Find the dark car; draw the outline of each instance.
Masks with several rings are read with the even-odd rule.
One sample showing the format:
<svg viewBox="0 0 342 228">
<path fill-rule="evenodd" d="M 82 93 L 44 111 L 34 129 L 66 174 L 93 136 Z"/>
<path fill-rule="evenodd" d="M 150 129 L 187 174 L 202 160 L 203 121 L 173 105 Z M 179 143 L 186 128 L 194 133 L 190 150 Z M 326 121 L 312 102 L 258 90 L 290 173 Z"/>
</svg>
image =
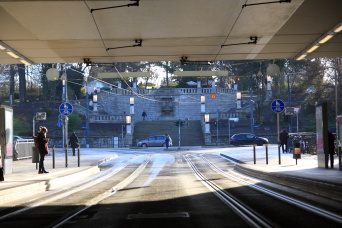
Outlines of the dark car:
<svg viewBox="0 0 342 228">
<path fill-rule="evenodd" d="M 139 142 L 138 141 L 138 146 L 141 147 L 164 147 L 165 145 L 165 136 L 163 135 L 156 135 L 148 138 Z M 172 146 L 172 141 L 170 136 L 170 141 L 169 146 Z"/>
<path fill-rule="evenodd" d="M 252 134 L 248 133 L 242 133 L 240 134 L 234 134 L 231 138 L 231 144 L 235 145 L 233 146 L 246 145 L 251 145 L 255 144 L 259 146 L 261 146 L 268 143 L 268 139 L 266 138 L 258 137 Z"/>
</svg>

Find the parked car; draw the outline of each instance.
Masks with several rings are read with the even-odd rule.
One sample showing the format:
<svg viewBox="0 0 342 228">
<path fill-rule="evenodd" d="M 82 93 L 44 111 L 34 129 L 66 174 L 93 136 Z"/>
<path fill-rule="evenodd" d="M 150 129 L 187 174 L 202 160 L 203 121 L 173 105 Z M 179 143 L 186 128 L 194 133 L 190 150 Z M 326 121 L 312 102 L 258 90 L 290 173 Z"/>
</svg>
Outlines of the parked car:
<svg viewBox="0 0 342 228">
<path fill-rule="evenodd" d="M 141 147 L 164 147 L 165 145 L 165 136 L 163 135 L 154 135 L 156 136 L 151 136 L 148 138 L 139 142 L 138 141 L 138 146 Z M 172 146 L 172 141 L 170 136 L 170 145 L 168 146 Z"/>
<path fill-rule="evenodd" d="M 259 146 L 261 146 L 268 143 L 268 139 L 266 138 L 258 137 L 252 134 L 248 133 L 242 133 L 240 134 L 234 134 L 231 138 L 231 144 L 235 145 L 233 146 L 247 145 L 251 145 L 255 144 Z"/>
</svg>

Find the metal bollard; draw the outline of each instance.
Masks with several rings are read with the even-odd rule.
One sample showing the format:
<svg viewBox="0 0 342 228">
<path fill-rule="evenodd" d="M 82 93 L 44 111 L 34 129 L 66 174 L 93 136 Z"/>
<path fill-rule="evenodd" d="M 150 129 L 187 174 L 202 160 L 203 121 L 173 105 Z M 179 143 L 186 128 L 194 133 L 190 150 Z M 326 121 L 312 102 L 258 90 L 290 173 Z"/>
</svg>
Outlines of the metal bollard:
<svg viewBox="0 0 342 228">
<path fill-rule="evenodd" d="M 338 158 L 339 166 L 339 170 L 342 171 L 342 146 L 339 146 L 338 149 Z"/>
<path fill-rule="evenodd" d="M 78 167 L 80 167 L 80 147 L 78 147 Z"/>
<path fill-rule="evenodd" d="M 52 160 L 53 170 L 55 167 L 55 145 L 53 145 L 52 150 Z"/>
<path fill-rule="evenodd" d="M 254 160 L 254 164 L 256 164 L 256 146 L 257 145 L 253 144 L 253 152 Z"/>
<path fill-rule="evenodd" d="M 68 147 L 66 144 L 65 149 L 65 166 L 67 169 L 68 165 Z"/>
<path fill-rule="evenodd" d="M 266 164 L 268 164 L 268 143 L 265 144 L 266 152 Z"/>
<path fill-rule="evenodd" d="M 281 162 L 281 157 L 280 148 L 281 144 L 279 140 L 278 142 L 278 162 L 280 166 Z"/>
</svg>

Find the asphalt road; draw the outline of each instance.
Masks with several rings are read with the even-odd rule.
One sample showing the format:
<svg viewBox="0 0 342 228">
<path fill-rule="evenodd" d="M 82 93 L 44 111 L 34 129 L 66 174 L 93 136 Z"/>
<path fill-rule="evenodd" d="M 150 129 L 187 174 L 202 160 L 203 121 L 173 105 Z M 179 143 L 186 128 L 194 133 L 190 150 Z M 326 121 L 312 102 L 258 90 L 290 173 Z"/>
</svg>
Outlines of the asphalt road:
<svg viewBox="0 0 342 228">
<path fill-rule="evenodd" d="M 160 148 L 120 151 L 118 158 L 101 165 L 102 173 L 109 172 L 108 177 L 91 186 L 69 194 L 71 188 L 65 192 L 66 196 L 57 198 L 32 209 L 0 221 L 1 227 L 73 227 L 77 228 L 94 227 L 220 227 L 341 227 L 341 223 L 319 215 L 315 210 L 320 207 L 324 210 L 329 210 L 338 215 L 342 216 L 342 203 L 283 186 L 238 175 L 232 170 L 235 164 L 220 156 L 220 151 L 225 149 L 198 149 L 179 151 L 165 151 Z M 255 188 L 264 188 L 300 202 L 312 205 L 314 209 L 305 208 L 278 198 L 271 194 L 267 194 Z M 250 221 L 248 217 L 241 214 L 239 210 L 247 210 L 265 225 L 257 225 Z M 232 198 L 246 209 L 238 209 L 224 198 L 217 196 L 220 191 L 227 197 Z M 250 150 L 250 147 L 232 149 L 232 155 L 242 150 Z M 29 204 L 10 209 L 14 210 L 30 206 Z M 212 185 L 221 190 L 210 189 L 207 185 Z M 248 180 L 248 184 L 241 182 Z M 228 178 L 232 175 L 234 179 Z"/>
</svg>

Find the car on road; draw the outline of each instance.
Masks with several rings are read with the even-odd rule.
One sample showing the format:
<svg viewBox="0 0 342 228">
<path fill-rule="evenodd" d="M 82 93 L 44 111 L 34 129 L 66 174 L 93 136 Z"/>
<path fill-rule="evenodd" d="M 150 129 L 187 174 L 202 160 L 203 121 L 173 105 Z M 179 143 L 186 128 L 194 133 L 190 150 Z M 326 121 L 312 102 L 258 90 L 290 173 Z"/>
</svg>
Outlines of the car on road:
<svg viewBox="0 0 342 228">
<path fill-rule="evenodd" d="M 268 138 L 258 137 L 253 134 L 247 133 L 241 133 L 239 134 L 234 134 L 231 138 L 231 144 L 235 146 L 246 145 L 251 145 L 255 144 L 259 146 L 261 146 L 268 143 Z"/>
<path fill-rule="evenodd" d="M 138 143 L 138 147 L 164 147 L 165 145 L 165 136 L 163 135 L 153 135 L 155 136 L 151 136 L 148 138 L 139 142 Z M 172 141 L 170 136 L 170 142 L 169 146 L 172 146 Z"/>
</svg>

